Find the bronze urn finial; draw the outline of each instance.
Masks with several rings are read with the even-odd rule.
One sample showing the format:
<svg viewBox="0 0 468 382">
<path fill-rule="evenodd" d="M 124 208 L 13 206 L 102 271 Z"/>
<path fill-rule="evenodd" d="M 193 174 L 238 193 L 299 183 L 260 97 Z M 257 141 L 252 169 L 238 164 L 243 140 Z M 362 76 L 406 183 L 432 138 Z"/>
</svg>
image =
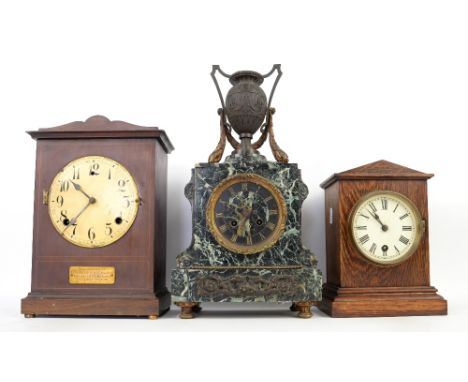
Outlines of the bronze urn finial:
<svg viewBox="0 0 468 382">
<path fill-rule="evenodd" d="M 273 135 L 272 116 L 275 110 L 271 106 L 272 98 L 279 80 L 282 74 L 280 64 L 275 64 L 267 74 L 263 75 L 257 72 L 249 70 L 238 71 L 230 75 L 221 70 L 219 65 L 214 65 L 211 74 L 221 102 L 222 108 L 218 110 L 220 117 L 221 138 L 214 152 L 210 155 L 209 162 L 219 162 L 223 155 L 226 138 L 239 154 L 246 156 L 252 155 L 255 151 L 262 146 L 269 134 L 270 140 L 270 145 L 276 160 L 280 162 L 288 162 L 288 157 L 277 145 Z M 232 85 L 224 99 L 216 77 L 217 71 L 229 80 Z M 261 86 L 265 78 L 270 76 L 277 70 L 277 75 L 268 98 Z M 262 134 L 255 144 L 251 142 L 253 135 L 260 129 Z M 235 139 L 231 133 L 232 129 L 239 135 L 240 143 Z"/>
</svg>

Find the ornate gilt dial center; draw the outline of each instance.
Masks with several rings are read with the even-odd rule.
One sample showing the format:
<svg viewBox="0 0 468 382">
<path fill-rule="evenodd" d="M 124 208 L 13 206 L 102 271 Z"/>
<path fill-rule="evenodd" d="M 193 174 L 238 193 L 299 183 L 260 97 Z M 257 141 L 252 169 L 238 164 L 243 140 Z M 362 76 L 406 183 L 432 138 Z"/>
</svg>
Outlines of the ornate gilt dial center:
<svg viewBox="0 0 468 382">
<path fill-rule="evenodd" d="M 277 188 L 263 177 L 253 174 L 240 174 L 226 179 L 215 188 L 208 202 L 207 215 L 207 220 L 210 231 L 218 242 L 232 252 L 244 254 L 251 254 L 263 251 L 271 247 L 279 238 L 284 230 L 286 218 L 286 207 L 283 197 Z"/>
</svg>

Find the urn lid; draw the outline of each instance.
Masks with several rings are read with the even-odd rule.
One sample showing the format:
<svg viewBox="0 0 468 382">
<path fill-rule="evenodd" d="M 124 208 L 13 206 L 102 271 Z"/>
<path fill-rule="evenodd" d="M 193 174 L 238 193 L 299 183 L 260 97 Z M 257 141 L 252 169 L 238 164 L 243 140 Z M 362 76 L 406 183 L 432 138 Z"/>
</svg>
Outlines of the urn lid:
<svg viewBox="0 0 468 382">
<path fill-rule="evenodd" d="M 262 84 L 264 80 L 264 76 L 257 72 L 248 70 L 241 70 L 243 71 L 238 71 L 234 73 L 230 76 L 229 80 L 232 85 L 235 85 L 239 83 L 241 79 L 246 78 L 247 78 L 253 81 L 258 85 Z"/>
</svg>

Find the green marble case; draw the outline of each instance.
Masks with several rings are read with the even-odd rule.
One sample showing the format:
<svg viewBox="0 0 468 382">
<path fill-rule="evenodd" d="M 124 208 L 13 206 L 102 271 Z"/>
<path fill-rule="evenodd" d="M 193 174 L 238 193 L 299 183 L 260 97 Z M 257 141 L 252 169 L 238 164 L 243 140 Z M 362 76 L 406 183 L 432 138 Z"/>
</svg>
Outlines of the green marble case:
<svg viewBox="0 0 468 382">
<path fill-rule="evenodd" d="M 192 171 L 192 177 L 185 189 L 185 194 L 192 206 L 193 235 L 191 245 L 177 257 L 176 266 L 171 275 L 173 301 L 177 303 L 190 302 L 313 302 L 321 300 L 322 276 L 317 267 L 316 257 L 301 242 L 301 206 L 308 193 L 307 186 L 302 182 L 300 171 L 296 164 L 289 164 L 266 161 L 263 156 L 256 154 L 250 157 L 235 155 L 229 156 L 224 163 L 200 163 Z M 213 189 L 222 181 L 228 177 L 244 173 L 254 173 L 267 179 L 280 190 L 287 206 L 287 216 L 285 229 L 276 244 L 264 251 L 256 254 L 244 255 L 231 252 L 217 243 L 208 228 L 206 220 L 206 206 Z"/>
</svg>

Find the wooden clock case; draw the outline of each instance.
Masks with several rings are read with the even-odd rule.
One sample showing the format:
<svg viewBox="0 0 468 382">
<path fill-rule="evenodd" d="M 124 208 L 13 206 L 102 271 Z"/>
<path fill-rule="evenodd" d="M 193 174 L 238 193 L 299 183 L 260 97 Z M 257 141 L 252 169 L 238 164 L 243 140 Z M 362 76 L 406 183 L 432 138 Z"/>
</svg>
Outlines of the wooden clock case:
<svg viewBox="0 0 468 382">
<path fill-rule="evenodd" d="M 427 180 L 434 175 L 420 172 L 382 160 L 347 171 L 335 174 L 322 183 L 321 187 L 325 189 L 327 280 L 323 287 L 323 299 L 319 306 L 321 310 L 333 317 L 357 317 L 423 315 L 447 315 L 447 301 L 437 294 L 437 289 L 430 285 L 429 258 Z M 412 201 L 420 211 L 425 227 L 419 246 L 413 255 L 399 264 L 382 266 L 365 259 L 359 252 L 353 243 L 348 221 L 353 208 L 360 198 L 369 192 L 386 190 L 401 193 Z"/>
<path fill-rule="evenodd" d="M 110 121 L 102 116 L 94 116 L 83 122 L 74 122 L 57 127 L 28 132 L 37 142 L 32 267 L 32 281 L 31 292 L 21 302 L 21 312 L 27 317 L 38 315 L 98 315 L 121 316 L 146 316 L 153 319 L 170 309 L 170 295 L 165 284 L 167 155 L 174 149 L 164 131 L 153 127 L 143 127 L 120 121 Z M 91 155 L 105 156 L 116 160 L 128 169 L 136 182 L 141 200 L 139 210 L 133 225 L 123 237 L 108 246 L 97 248 L 81 248 L 63 239 L 53 227 L 49 217 L 45 197 L 54 176 L 68 163 L 76 158 Z M 115 281 L 112 285 L 86 284 L 70 284 L 68 271 L 71 266 L 115 267 Z"/>
</svg>

